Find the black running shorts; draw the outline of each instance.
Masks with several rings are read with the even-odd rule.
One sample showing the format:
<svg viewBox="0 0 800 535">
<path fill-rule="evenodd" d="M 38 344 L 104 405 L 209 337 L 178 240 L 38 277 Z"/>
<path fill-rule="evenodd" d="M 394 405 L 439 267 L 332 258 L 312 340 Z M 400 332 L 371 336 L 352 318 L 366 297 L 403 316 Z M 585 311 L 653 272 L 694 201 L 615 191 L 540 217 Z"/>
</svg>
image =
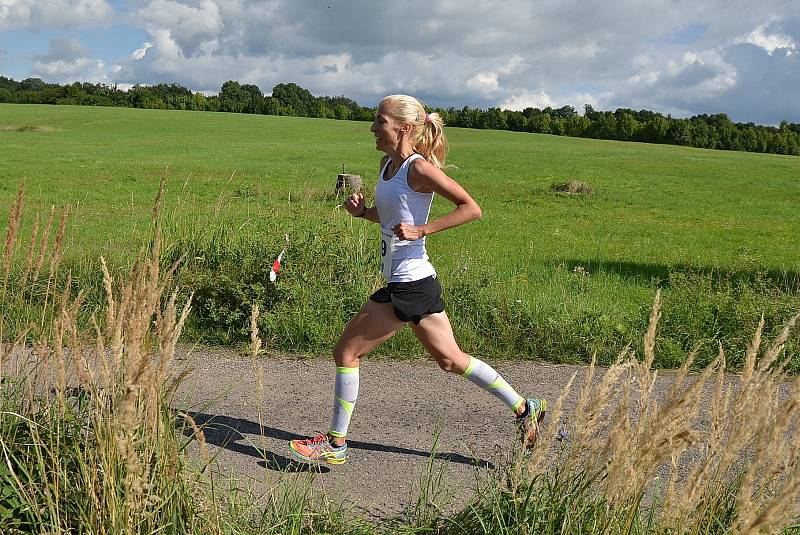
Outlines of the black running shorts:
<svg viewBox="0 0 800 535">
<path fill-rule="evenodd" d="M 445 307 L 442 298 L 442 289 L 435 275 L 420 280 L 405 282 L 390 282 L 387 286 L 376 291 L 369 297 L 373 301 L 379 303 L 392 303 L 397 317 L 404 322 L 413 321 L 416 325 L 420 322 L 423 316 L 444 311 Z"/>
</svg>

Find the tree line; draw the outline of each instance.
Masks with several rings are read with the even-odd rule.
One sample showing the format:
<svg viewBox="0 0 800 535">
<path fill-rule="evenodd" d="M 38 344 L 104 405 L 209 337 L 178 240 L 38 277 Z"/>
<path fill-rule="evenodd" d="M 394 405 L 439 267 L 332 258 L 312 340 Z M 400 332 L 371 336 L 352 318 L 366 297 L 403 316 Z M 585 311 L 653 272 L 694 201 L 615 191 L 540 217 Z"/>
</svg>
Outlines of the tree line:
<svg viewBox="0 0 800 535">
<path fill-rule="evenodd" d="M 529 107 L 519 112 L 494 107 L 486 110 L 472 107 L 435 109 L 449 126 L 470 128 L 504 130 L 590 138 L 670 144 L 706 148 L 793 155 L 800 156 L 800 124 L 782 121 L 778 127 L 734 122 L 724 113 L 709 115 L 703 114 L 684 119 L 649 111 L 620 108 L 615 111 L 597 111 L 587 104 L 581 116 L 572 106 L 537 108 Z M 155 109 L 190 110 L 308 117 L 348 120 L 373 121 L 376 108 L 365 107 L 344 96 L 316 96 L 294 83 L 280 83 L 273 88 L 271 95 L 266 95 L 255 85 L 229 81 L 224 83 L 217 95 L 208 96 L 188 89 L 178 84 L 137 85 L 126 91 L 105 84 L 75 83 L 62 85 L 47 83 L 36 77 L 18 81 L 0 76 L 0 103 L 23 103 L 109 106 Z"/>
</svg>

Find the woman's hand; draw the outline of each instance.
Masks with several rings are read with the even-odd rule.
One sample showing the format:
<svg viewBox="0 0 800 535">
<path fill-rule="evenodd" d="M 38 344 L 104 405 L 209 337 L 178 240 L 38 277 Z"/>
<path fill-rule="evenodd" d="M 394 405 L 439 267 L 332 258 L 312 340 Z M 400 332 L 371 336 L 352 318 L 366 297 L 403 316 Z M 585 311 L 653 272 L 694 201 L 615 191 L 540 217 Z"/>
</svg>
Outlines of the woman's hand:
<svg viewBox="0 0 800 535">
<path fill-rule="evenodd" d="M 347 199 L 344 205 L 346 209 L 352 216 L 358 217 L 362 217 L 366 214 L 366 209 L 365 200 L 363 194 L 359 193 L 352 193 Z"/>
<path fill-rule="evenodd" d="M 423 237 L 427 234 L 422 226 L 417 226 L 404 223 L 399 223 L 392 228 L 392 230 L 399 239 L 404 240 L 414 241 Z"/>
</svg>

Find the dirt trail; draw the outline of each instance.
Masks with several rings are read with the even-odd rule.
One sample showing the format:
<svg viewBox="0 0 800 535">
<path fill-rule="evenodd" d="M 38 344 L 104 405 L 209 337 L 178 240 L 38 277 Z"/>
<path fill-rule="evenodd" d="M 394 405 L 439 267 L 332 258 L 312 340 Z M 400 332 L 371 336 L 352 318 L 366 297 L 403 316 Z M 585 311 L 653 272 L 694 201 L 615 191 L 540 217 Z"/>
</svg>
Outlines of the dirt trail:
<svg viewBox="0 0 800 535">
<path fill-rule="evenodd" d="M 394 517 L 419 497 L 419 483 L 429 461 L 431 450 L 438 437 L 437 464 L 446 466 L 444 485 L 451 495 L 450 508 L 460 507 L 473 495 L 478 477 L 484 481 L 491 467 L 504 465 L 515 442 L 514 418 L 500 401 L 462 377 L 441 371 L 432 360 L 362 359 L 359 396 L 349 431 L 349 461 L 343 466 L 323 467 L 318 471 L 290 461 L 287 441 L 327 431 L 331 416 L 334 364 L 329 359 L 306 359 L 272 356 L 255 360 L 231 350 L 180 348 L 174 363 L 174 373 L 191 370 L 173 399 L 174 410 L 187 413 L 203 428 L 217 483 L 253 490 L 259 497 L 283 478 L 313 478 L 312 487 L 333 502 L 344 502 L 364 517 L 384 520 Z M 565 399 L 564 414 L 573 413 L 587 367 L 527 361 L 497 361 L 491 363 L 520 394 L 558 400 L 571 376 L 577 375 L 574 387 Z M 4 374 L 20 373 L 37 360 L 27 351 L 14 353 L 4 364 Z M 662 400 L 674 382 L 674 372 L 660 371 L 657 377 L 653 396 Z M 792 382 L 780 386 L 781 402 L 791 394 Z M 706 405 L 694 425 L 709 425 Z M 686 472 L 691 464 L 691 455 L 679 463 L 680 471 Z M 713 384 L 707 384 L 701 395 L 710 400 Z M 736 388 L 740 378 L 730 374 L 726 380 Z M 191 442 L 189 452 L 198 453 L 196 440 Z M 599 368 L 595 380 L 605 371 Z M 789 439 L 797 433 L 792 428 Z"/>
<path fill-rule="evenodd" d="M 453 495 L 453 505 L 465 502 L 475 489 L 475 478 L 486 474 L 486 467 L 498 464 L 506 456 L 514 440 L 514 419 L 499 401 L 465 379 L 442 371 L 431 360 L 405 361 L 366 358 L 362 361 L 359 397 L 349 432 L 349 461 L 345 465 L 322 469 L 314 478 L 314 488 L 324 489 L 329 499 L 347 501 L 365 515 L 385 518 L 395 515 L 415 497 L 438 431 L 438 456 L 448 462 L 445 483 Z M 205 424 L 205 437 L 218 462 L 217 467 L 222 477 L 232 476 L 256 491 L 266 489 L 288 468 L 293 469 L 286 442 L 328 429 L 332 408 L 333 364 L 326 359 L 263 358 L 256 362 L 263 371 L 263 401 L 258 402 L 259 380 L 251 359 L 228 351 L 193 351 L 180 357 L 180 366 L 194 369 L 180 390 L 175 407 L 189 412 L 199 424 Z M 555 401 L 574 372 L 584 373 L 583 367 L 535 363 L 505 361 L 492 364 L 523 395 L 534 395 Z M 260 430 L 259 417 L 263 423 L 263 437 Z"/>
</svg>

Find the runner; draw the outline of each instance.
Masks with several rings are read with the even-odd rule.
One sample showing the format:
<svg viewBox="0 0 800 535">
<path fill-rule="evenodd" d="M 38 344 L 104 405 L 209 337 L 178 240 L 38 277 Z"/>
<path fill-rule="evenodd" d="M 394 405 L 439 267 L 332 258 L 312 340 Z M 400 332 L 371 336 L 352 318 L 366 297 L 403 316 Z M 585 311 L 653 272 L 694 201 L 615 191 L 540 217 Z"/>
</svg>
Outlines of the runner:
<svg viewBox="0 0 800 535">
<path fill-rule="evenodd" d="M 371 129 L 377 149 L 386 153 L 381 162 L 374 207 L 367 207 L 362 193 L 348 196 L 345 207 L 352 216 L 380 224 L 381 269 L 388 285 L 375 292 L 346 327 L 333 351 L 336 367 L 333 416 L 329 432 L 310 439 L 292 440 L 289 444 L 293 458 L 302 462 L 325 462 L 329 464 L 343 464 L 347 459 L 346 434 L 358 393 L 360 358 L 389 338 L 409 323 L 415 335 L 443 370 L 461 375 L 497 397 L 514 412 L 523 443 L 528 448 L 533 446 L 547 407 L 547 400 L 522 397 L 488 364 L 461 351 L 455 339 L 442 299 L 442 291 L 434 268 L 428 260 L 425 246 L 426 236 L 481 218 L 481 208 L 462 187 L 442 171 L 448 147 L 441 117 L 436 113 L 428 114 L 418 99 L 403 95 L 390 95 L 381 100 Z M 440 195 L 456 206 L 450 213 L 428 222 L 434 192 Z"/>
</svg>

